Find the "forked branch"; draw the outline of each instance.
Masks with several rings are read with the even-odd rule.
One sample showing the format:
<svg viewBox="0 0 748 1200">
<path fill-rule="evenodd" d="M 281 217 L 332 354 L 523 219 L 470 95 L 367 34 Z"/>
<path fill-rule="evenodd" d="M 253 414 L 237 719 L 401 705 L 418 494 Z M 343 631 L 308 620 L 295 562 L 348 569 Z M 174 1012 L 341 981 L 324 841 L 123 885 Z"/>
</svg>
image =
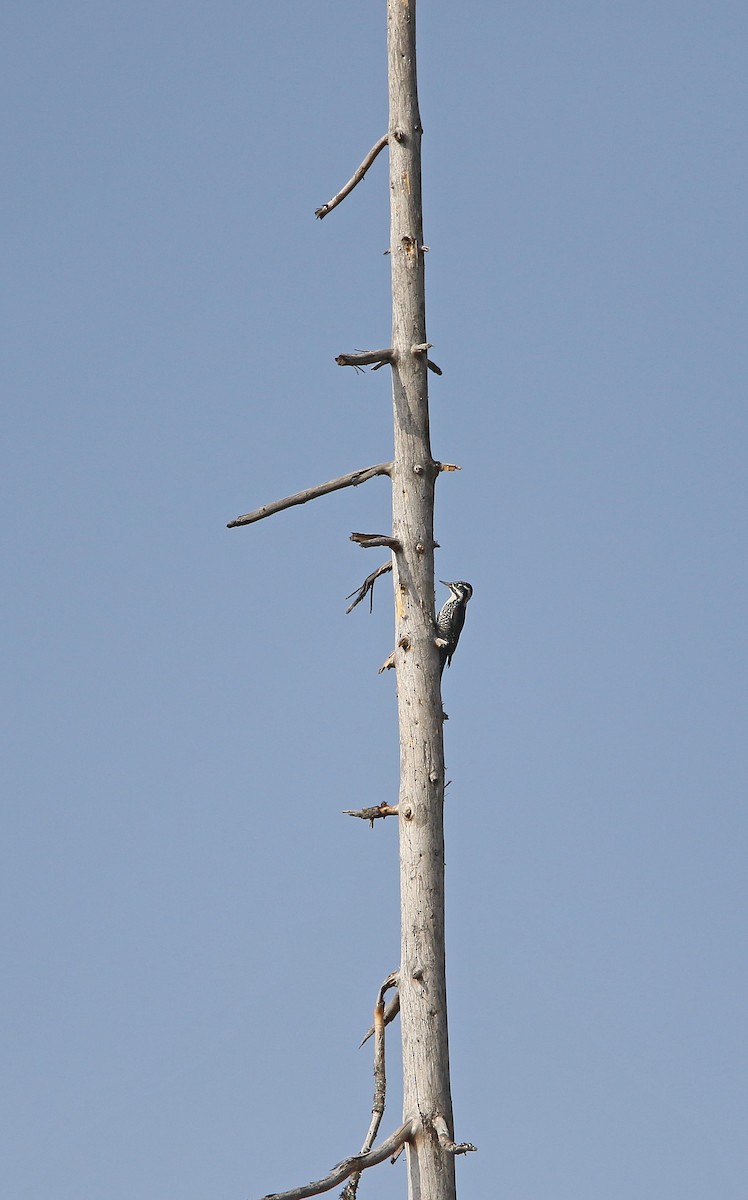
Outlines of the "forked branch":
<svg viewBox="0 0 748 1200">
<path fill-rule="evenodd" d="M 378 568 L 367 577 L 359 589 L 355 592 L 348 595 L 345 599 L 353 599 L 353 602 L 346 611 L 348 615 L 369 593 L 370 599 L 370 612 L 373 612 L 373 591 L 376 580 L 382 575 L 392 570 L 392 561 L 391 559 Z"/>
<path fill-rule="evenodd" d="M 291 507 L 304 504 L 326 494 L 351 486 L 355 487 L 379 475 L 390 475 L 391 463 L 383 463 L 356 471 L 273 502 L 254 511 L 238 517 L 228 523 L 226 528 L 233 528 L 254 523 Z"/>
<path fill-rule="evenodd" d="M 261 1200 L 302 1200 L 328 1191 L 351 1176 L 356 1171 L 363 1171 L 377 1165 L 395 1154 L 403 1145 L 414 1137 L 417 1127 L 415 1122 L 410 1121 L 403 1124 L 385 1140 L 365 1154 L 359 1154 L 346 1159 L 336 1165 L 329 1174 L 322 1179 L 284 1192 L 265 1196 Z"/>
<path fill-rule="evenodd" d="M 343 200 L 365 176 L 367 171 L 381 151 L 388 144 L 389 135 L 385 134 L 376 142 L 352 177 L 334 197 L 315 211 L 315 216 L 321 220 Z"/>
</svg>

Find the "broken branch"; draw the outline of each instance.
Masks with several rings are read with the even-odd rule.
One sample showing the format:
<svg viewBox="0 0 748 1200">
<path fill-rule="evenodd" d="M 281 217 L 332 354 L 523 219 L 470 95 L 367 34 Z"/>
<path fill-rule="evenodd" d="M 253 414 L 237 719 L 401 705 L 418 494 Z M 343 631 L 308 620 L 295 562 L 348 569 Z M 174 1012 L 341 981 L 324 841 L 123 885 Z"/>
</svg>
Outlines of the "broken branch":
<svg viewBox="0 0 748 1200">
<path fill-rule="evenodd" d="M 321 220 L 343 200 L 364 177 L 367 171 L 381 151 L 388 143 L 390 134 L 385 134 L 376 142 L 352 177 L 334 197 L 315 211 L 315 217 Z"/>
<path fill-rule="evenodd" d="M 385 1107 L 386 1087 L 385 1058 L 385 1006 L 384 997 L 387 991 L 398 985 L 398 972 L 392 972 L 379 987 L 374 1015 L 375 1042 L 374 1049 L 374 1066 L 375 1088 L 371 1124 L 361 1152 L 366 1153 L 370 1150 L 376 1136 Z"/>
<path fill-rule="evenodd" d="M 372 828 L 375 820 L 391 816 L 395 816 L 399 814 L 399 808 L 383 803 L 377 806 L 370 807 L 359 810 L 343 810 L 343 815 L 349 815 L 365 820 L 369 820 Z"/>
<path fill-rule="evenodd" d="M 444 1151 L 453 1155 L 464 1154 L 477 1151 L 477 1147 L 473 1144 L 469 1143 L 455 1143 L 451 1138 L 446 1120 L 442 1114 L 438 1113 L 434 1116 L 432 1123 L 437 1134 L 441 1145 Z"/>
<path fill-rule="evenodd" d="M 396 653 L 394 649 L 378 670 L 378 673 L 381 674 L 388 670 L 394 669 L 396 665 Z"/>
<path fill-rule="evenodd" d="M 250 524 L 297 505 L 301 505 L 326 494 L 351 486 L 355 487 L 378 475 L 390 475 L 391 463 L 383 463 L 356 471 L 266 505 L 254 511 L 238 517 L 227 524 L 227 529 Z"/>
<path fill-rule="evenodd" d="M 411 643 L 408 636 L 404 635 L 398 640 L 396 649 L 392 651 L 378 671 L 380 674 L 387 670 L 396 668 L 396 652 L 397 648 L 407 651 L 411 648 Z"/>
<path fill-rule="evenodd" d="M 327 1176 L 320 1180 L 283 1192 L 265 1196 L 261 1200 L 303 1200 L 330 1190 L 338 1184 L 349 1178 L 355 1171 L 363 1171 L 380 1163 L 397 1152 L 400 1147 L 413 1138 L 417 1127 L 415 1122 L 410 1121 L 403 1124 L 386 1139 L 367 1153 L 353 1156 L 338 1163 Z"/>
<path fill-rule="evenodd" d="M 401 543 L 390 535 L 361 533 L 353 532 L 350 536 L 350 540 L 364 548 L 374 548 L 382 546 L 386 546 L 394 552 L 399 552 L 402 548 Z"/>
<path fill-rule="evenodd" d="M 398 972 L 392 972 L 383 983 L 378 992 L 374 1016 L 375 1041 L 374 1050 L 374 1072 L 375 1084 L 371 1123 L 361 1151 L 362 1154 L 367 1153 L 371 1148 L 379 1128 L 384 1111 L 386 1094 L 384 997 L 387 991 L 398 984 Z M 357 1170 L 351 1176 L 341 1196 L 341 1200 L 355 1200 L 358 1185 L 362 1172 Z"/>
<path fill-rule="evenodd" d="M 370 595 L 370 612 L 373 612 L 373 590 L 376 579 L 382 575 L 392 570 L 392 560 L 389 560 L 369 575 L 364 581 L 358 591 L 348 595 L 345 599 L 351 599 L 355 596 L 352 603 L 345 612 L 348 614 L 366 597 L 367 593 Z"/>
<path fill-rule="evenodd" d="M 353 366 L 357 371 L 362 371 L 365 365 L 376 364 L 372 369 L 377 369 L 383 365 L 393 361 L 393 352 L 391 348 L 381 350 L 369 351 L 357 351 L 338 355 L 335 360 L 338 366 Z"/>
</svg>

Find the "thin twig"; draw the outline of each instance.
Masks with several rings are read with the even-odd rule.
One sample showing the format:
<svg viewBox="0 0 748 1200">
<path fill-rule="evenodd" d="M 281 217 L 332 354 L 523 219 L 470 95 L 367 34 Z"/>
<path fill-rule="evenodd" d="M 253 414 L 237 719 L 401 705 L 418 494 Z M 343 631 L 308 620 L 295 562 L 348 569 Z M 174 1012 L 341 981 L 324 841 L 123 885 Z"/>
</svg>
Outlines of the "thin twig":
<svg viewBox="0 0 748 1200">
<path fill-rule="evenodd" d="M 378 568 L 367 577 L 357 592 L 349 594 L 345 599 L 352 599 L 354 596 L 353 602 L 346 611 L 347 615 L 363 600 L 368 593 L 370 597 L 370 612 L 373 612 L 373 594 L 374 584 L 380 576 L 392 570 L 393 563 L 391 559 Z"/>
<path fill-rule="evenodd" d="M 385 1026 L 392 1022 L 398 1014 L 400 1010 L 400 997 L 399 990 L 390 1002 L 386 1005 L 384 1013 L 384 1022 Z M 361 1049 L 366 1042 L 375 1032 L 375 1027 L 372 1025 L 360 1044 Z"/>
<path fill-rule="evenodd" d="M 348 815 L 370 821 L 372 829 L 375 820 L 398 815 L 399 811 L 398 806 L 391 806 L 384 803 L 377 806 L 356 810 L 343 810 L 343 815 Z"/>
<path fill-rule="evenodd" d="M 390 134 L 385 134 L 376 142 L 352 177 L 334 197 L 315 211 L 315 216 L 321 220 L 343 200 L 364 177 L 367 171 L 383 148 L 388 144 Z"/>
<path fill-rule="evenodd" d="M 353 366 L 357 371 L 362 372 L 364 366 L 374 364 L 372 369 L 376 370 L 383 365 L 393 361 L 393 352 L 390 347 L 382 350 L 366 351 L 355 351 L 338 355 L 335 360 L 338 366 Z"/>
<path fill-rule="evenodd" d="M 432 1123 L 437 1134 L 441 1145 L 445 1152 L 455 1155 L 465 1154 L 469 1152 L 477 1152 L 477 1147 L 471 1143 L 455 1143 L 451 1138 L 448 1126 L 446 1120 L 442 1114 L 437 1113 L 433 1118 Z"/>
<path fill-rule="evenodd" d="M 317 486 L 310 488 L 264 506 L 254 511 L 238 517 L 227 524 L 227 529 L 254 523 L 291 507 L 304 504 L 323 495 L 351 486 L 355 487 L 379 475 L 390 475 L 391 463 L 382 463 L 350 473 Z"/>
<path fill-rule="evenodd" d="M 386 1139 L 367 1153 L 353 1156 L 338 1163 L 327 1176 L 320 1180 L 283 1192 L 265 1196 L 261 1200 L 302 1200 L 328 1191 L 351 1176 L 354 1171 L 362 1171 L 379 1164 L 396 1153 L 399 1148 L 415 1136 L 417 1126 L 415 1122 L 409 1121 L 403 1124 Z"/>
<path fill-rule="evenodd" d="M 389 548 L 394 552 L 399 552 L 402 548 L 401 543 L 396 539 L 389 535 L 383 534 L 372 534 L 357 532 L 352 532 L 349 539 L 363 548 L 374 548 L 384 546 Z"/>
</svg>

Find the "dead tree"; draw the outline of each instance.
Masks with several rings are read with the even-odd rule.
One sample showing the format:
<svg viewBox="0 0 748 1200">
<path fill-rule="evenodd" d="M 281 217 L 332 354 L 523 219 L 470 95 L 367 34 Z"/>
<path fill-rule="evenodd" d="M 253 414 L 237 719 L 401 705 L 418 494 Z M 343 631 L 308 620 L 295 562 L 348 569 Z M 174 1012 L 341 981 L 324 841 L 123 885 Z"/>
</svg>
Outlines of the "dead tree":
<svg viewBox="0 0 748 1200">
<path fill-rule="evenodd" d="M 455 1157 L 476 1147 L 454 1141 L 449 1069 L 445 970 L 443 805 L 445 785 L 440 655 L 436 638 L 434 593 L 434 491 L 439 472 L 457 469 L 433 459 L 429 437 L 428 372 L 442 373 L 430 359 L 426 332 L 421 184 L 421 124 L 417 98 L 415 0 L 388 0 L 389 127 L 342 189 L 315 213 L 322 220 L 352 191 L 385 146 L 389 152 L 391 204 L 392 344 L 387 349 L 338 355 L 338 365 L 391 369 L 394 413 L 394 461 L 358 470 L 236 518 L 229 527 L 249 524 L 284 509 L 386 473 L 392 479 L 392 535 L 356 533 L 350 537 L 364 548 L 385 546 L 392 558 L 369 575 L 355 595 L 351 608 L 373 591 L 377 577 L 391 569 L 394 578 L 395 648 L 382 667 L 396 670 L 400 736 L 400 788 L 397 806 L 385 803 L 349 814 L 370 820 L 398 815 L 400 836 L 401 954 L 399 970 L 385 980 L 377 996 L 374 1027 L 375 1093 L 370 1127 L 360 1153 L 342 1161 L 324 1178 L 265 1199 L 296 1200 L 326 1191 L 347 1180 L 343 1197 L 352 1200 L 362 1172 L 407 1148 L 409 1200 L 455 1200 Z M 403 1123 L 381 1143 L 374 1145 L 385 1104 L 384 1027 L 399 1011 L 402 1028 L 404 1091 Z M 384 993 L 396 987 L 396 998 L 385 1008 Z"/>
</svg>

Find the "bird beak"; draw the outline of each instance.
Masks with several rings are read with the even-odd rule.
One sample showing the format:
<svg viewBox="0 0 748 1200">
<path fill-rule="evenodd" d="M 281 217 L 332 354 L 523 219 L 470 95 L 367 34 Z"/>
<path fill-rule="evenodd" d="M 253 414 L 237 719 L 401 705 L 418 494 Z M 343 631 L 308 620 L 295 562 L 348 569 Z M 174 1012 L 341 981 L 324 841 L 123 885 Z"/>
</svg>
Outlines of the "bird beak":
<svg viewBox="0 0 748 1200">
<path fill-rule="evenodd" d="M 449 588 L 453 585 L 449 582 L 441 580 L 438 581 Z"/>
</svg>

